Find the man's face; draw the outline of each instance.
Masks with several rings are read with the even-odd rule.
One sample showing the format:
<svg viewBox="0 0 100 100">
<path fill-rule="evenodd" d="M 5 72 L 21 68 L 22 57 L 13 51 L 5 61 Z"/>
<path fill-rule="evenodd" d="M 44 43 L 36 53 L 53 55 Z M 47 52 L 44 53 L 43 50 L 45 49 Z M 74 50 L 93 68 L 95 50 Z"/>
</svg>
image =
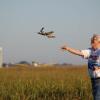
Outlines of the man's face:
<svg viewBox="0 0 100 100">
<path fill-rule="evenodd" d="M 95 38 L 91 40 L 91 42 L 92 48 L 97 49 L 95 48 L 100 48 L 100 40 L 99 40 Z"/>
</svg>

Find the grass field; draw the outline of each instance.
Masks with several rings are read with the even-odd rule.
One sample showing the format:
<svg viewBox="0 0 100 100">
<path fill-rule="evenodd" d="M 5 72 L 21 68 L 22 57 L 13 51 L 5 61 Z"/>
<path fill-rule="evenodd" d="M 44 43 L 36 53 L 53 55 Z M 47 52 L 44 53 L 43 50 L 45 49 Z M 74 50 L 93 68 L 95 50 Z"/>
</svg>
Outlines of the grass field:
<svg viewBox="0 0 100 100">
<path fill-rule="evenodd" d="M 40 68 L 26 67 L 21 66 L 19 67 L 5 68 L 1 68 L 0 71 L 0 100 L 93 100 L 92 98 L 91 85 L 90 80 L 87 74 L 87 69 L 84 65 L 84 67 L 73 66 L 75 67 L 64 67 L 66 66 L 60 67 L 55 67 L 57 66 L 51 67 L 38 67 Z"/>
</svg>

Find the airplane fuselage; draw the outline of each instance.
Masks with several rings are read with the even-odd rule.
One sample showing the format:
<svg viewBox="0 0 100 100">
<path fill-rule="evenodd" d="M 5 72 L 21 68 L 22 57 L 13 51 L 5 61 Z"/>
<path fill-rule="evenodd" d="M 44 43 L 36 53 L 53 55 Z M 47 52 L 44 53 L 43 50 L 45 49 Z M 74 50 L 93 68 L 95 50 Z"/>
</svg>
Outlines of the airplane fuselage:
<svg viewBox="0 0 100 100">
<path fill-rule="evenodd" d="M 47 35 L 47 36 L 52 34 L 54 32 L 52 31 L 50 32 L 38 32 L 38 34 L 43 35 Z"/>
</svg>

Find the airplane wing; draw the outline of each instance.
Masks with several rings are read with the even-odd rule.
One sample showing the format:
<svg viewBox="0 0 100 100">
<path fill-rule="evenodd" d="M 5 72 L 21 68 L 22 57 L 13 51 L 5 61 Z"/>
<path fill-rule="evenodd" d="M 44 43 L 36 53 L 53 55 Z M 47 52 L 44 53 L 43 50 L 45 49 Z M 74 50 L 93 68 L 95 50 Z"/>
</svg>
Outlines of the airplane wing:
<svg viewBox="0 0 100 100">
<path fill-rule="evenodd" d="M 45 35 L 50 35 L 55 32 L 51 31 L 49 32 L 45 32 Z"/>
<path fill-rule="evenodd" d="M 55 38 L 55 36 L 49 35 L 51 36 L 46 36 L 49 38 Z"/>
</svg>

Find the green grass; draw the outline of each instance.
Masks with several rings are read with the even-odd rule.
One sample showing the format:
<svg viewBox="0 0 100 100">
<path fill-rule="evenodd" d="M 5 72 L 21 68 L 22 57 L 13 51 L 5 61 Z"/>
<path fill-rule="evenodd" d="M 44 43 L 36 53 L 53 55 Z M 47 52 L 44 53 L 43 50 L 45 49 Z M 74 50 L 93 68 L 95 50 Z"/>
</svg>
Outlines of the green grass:
<svg viewBox="0 0 100 100">
<path fill-rule="evenodd" d="M 92 96 L 91 85 L 90 80 L 87 74 L 87 70 L 86 67 L 65 67 L 55 67 L 57 66 L 51 67 L 41 67 L 37 68 L 27 67 L 23 67 L 19 66 L 21 67 L 8 68 L 4 68 L 0 69 L 0 100 L 92 100 Z"/>
</svg>

